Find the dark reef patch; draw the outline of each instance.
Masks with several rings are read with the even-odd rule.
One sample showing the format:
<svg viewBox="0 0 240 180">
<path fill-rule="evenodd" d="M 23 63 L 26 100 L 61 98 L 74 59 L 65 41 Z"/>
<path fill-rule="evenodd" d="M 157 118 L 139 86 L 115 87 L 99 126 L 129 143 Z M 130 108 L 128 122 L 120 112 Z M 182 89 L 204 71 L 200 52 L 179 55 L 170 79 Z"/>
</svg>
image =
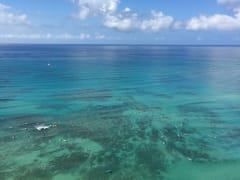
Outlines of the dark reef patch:
<svg viewBox="0 0 240 180">
<path fill-rule="evenodd" d="M 202 149 L 198 149 L 198 147 L 197 145 L 194 149 L 190 147 L 184 143 L 178 143 L 173 141 L 169 141 L 166 143 L 166 147 L 168 151 L 172 153 L 176 153 L 176 152 L 180 154 L 186 158 L 187 159 L 197 162 L 201 162 L 212 161 L 214 160 L 210 155 L 206 153 L 207 150 Z"/>
<path fill-rule="evenodd" d="M 111 173 L 106 173 L 107 169 L 103 166 L 98 166 L 100 167 L 96 167 L 89 170 L 84 177 L 84 179 L 89 180 L 107 180 L 111 177 Z"/>
<path fill-rule="evenodd" d="M 7 98 L 0 98 L 0 103 L 5 103 L 6 102 L 13 101 L 15 99 Z"/>
<path fill-rule="evenodd" d="M 160 140 L 161 136 L 160 130 L 156 129 L 157 128 L 152 128 L 148 135 L 151 141 L 156 142 Z"/>
<path fill-rule="evenodd" d="M 111 91 L 103 89 L 84 89 L 80 90 L 72 91 L 57 94 L 55 95 L 50 96 L 57 99 L 59 99 L 67 101 L 106 101 L 113 97 L 112 96 Z"/>
<path fill-rule="evenodd" d="M 173 142 L 178 141 L 184 141 L 184 140 L 180 133 L 181 131 L 176 128 L 177 127 L 171 126 L 167 126 L 163 129 L 163 133 L 166 138 L 170 141 L 175 141 Z"/>
<path fill-rule="evenodd" d="M 16 140 L 16 136 L 12 135 L 6 135 L 8 136 L 4 136 L 0 137 L 0 145 L 5 145 L 3 144 L 8 143 Z"/>
<path fill-rule="evenodd" d="M 53 110 L 57 110 L 55 111 L 62 110 L 69 109 L 67 105 L 65 104 L 46 104 L 38 106 L 39 109 L 43 109 L 44 110 L 48 109 Z"/>
<path fill-rule="evenodd" d="M 154 144 L 149 144 L 145 145 L 136 150 L 136 154 L 137 162 L 142 165 L 143 165 L 155 174 L 161 174 L 161 173 L 166 171 L 167 167 L 167 161 L 166 156 L 163 151 Z"/>
<path fill-rule="evenodd" d="M 52 160 L 49 162 L 49 166 L 51 170 L 51 171 L 56 172 L 63 172 L 67 171 L 71 169 L 77 168 L 83 163 L 87 160 L 89 155 L 87 153 L 81 152 L 75 152 L 69 155 L 65 155 L 57 157 L 56 157 Z"/>
<path fill-rule="evenodd" d="M 17 170 L 19 171 L 16 175 L 14 179 L 15 180 L 51 180 L 53 176 L 53 172 L 52 174 L 48 169 L 42 168 L 32 168 L 29 166 L 24 166 Z"/>
</svg>

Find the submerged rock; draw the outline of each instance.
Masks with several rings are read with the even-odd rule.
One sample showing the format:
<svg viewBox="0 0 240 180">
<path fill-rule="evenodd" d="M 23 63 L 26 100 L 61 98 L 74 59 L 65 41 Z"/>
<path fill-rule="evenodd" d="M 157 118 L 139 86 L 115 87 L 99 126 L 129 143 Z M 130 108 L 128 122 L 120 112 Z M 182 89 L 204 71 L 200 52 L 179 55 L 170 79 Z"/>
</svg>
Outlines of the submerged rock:
<svg viewBox="0 0 240 180">
<path fill-rule="evenodd" d="M 45 130 L 50 128 L 52 126 L 50 125 L 36 125 L 35 128 L 39 131 Z"/>
<path fill-rule="evenodd" d="M 109 169 L 105 171 L 107 174 L 112 174 L 113 172 L 113 171 Z"/>
</svg>

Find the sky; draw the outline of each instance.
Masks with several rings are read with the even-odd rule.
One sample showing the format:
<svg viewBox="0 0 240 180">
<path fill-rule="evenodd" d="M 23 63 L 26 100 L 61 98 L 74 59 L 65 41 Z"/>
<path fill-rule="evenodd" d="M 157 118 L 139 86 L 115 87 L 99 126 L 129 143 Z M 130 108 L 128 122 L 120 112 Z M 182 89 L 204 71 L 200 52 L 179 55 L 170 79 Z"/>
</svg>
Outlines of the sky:
<svg viewBox="0 0 240 180">
<path fill-rule="evenodd" d="M 63 43 L 94 44 L 193 44 L 240 45 L 240 0 L 148 0 L 143 0 L 139 1 L 133 0 L 10 0 L 0 0 L 0 43 Z"/>
</svg>

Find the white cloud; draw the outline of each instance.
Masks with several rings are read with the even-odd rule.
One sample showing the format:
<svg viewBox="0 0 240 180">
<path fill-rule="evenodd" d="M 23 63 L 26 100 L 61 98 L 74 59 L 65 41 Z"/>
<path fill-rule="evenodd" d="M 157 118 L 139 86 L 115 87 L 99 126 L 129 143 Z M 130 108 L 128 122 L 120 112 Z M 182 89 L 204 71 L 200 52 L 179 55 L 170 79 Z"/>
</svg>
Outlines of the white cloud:
<svg viewBox="0 0 240 180">
<path fill-rule="evenodd" d="M 117 10 L 119 2 L 119 0 L 72 0 L 72 2 L 77 4 L 79 9 L 79 13 L 74 15 L 76 17 L 82 20 L 83 20 L 90 16 L 96 16 L 101 15 L 105 16 L 107 14 L 115 12 Z"/>
<path fill-rule="evenodd" d="M 66 33 L 60 34 L 50 34 L 52 33 L 41 34 L 35 33 L 37 34 L 0 34 L 0 39 L 19 39 L 36 40 L 83 40 L 90 39 L 91 37 L 91 35 L 89 34 L 82 33 L 78 35 L 74 35 Z"/>
<path fill-rule="evenodd" d="M 132 10 L 128 7 L 127 6 L 124 10 L 124 12 L 130 12 Z"/>
<path fill-rule="evenodd" d="M 165 15 L 161 12 L 151 11 L 152 18 L 148 20 L 143 20 L 141 23 L 140 29 L 144 31 L 151 31 L 156 32 L 160 30 L 161 29 L 165 29 L 170 28 L 173 24 L 174 20 L 173 17 Z"/>
<path fill-rule="evenodd" d="M 79 13 L 75 16 L 82 20 L 83 20 L 91 16 L 96 16 L 102 18 L 104 27 L 115 29 L 121 31 L 131 31 L 136 30 L 148 32 L 158 32 L 163 29 L 175 29 L 198 30 L 223 30 L 227 31 L 234 30 L 240 30 L 240 0 L 216 0 L 218 3 L 230 8 L 234 15 L 220 14 L 206 15 L 202 15 L 193 17 L 189 20 L 185 21 L 175 21 L 173 17 L 165 14 L 160 11 L 151 11 L 149 18 L 142 18 L 142 16 L 137 13 L 132 11 L 129 7 L 127 7 L 121 11 L 118 10 L 120 0 L 70 0 L 79 6 Z"/>
<path fill-rule="evenodd" d="M 140 19 L 137 13 L 133 12 L 128 6 L 121 11 L 118 10 L 118 6 L 121 0 L 70 0 L 78 6 L 79 10 L 78 14 L 75 14 L 74 17 L 84 20 L 91 16 L 95 16 L 99 17 L 103 19 L 103 26 L 121 31 L 141 30 L 142 31 L 153 31 L 155 32 L 165 28 L 170 28 L 172 25 L 175 29 L 173 17 L 165 15 L 161 12 L 152 11 L 150 19 Z"/>
<path fill-rule="evenodd" d="M 216 1 L 220 4 L 222 4 L 233 10 L 235 12 L 240 12 L 240 0 L 218 0 Z"/>
<path fill-rule="evenodd" d="M 104 39 L 105 39 L 105 35 L 98 33 L 95 34 L 95 39 L 99 40 Z"/>
<path fill-rule="evenodd" d="M 240 1 L 240 0 L 217 0 L 218 3 L 224 3 L 222 4 L 226 3 L 224 4 L 229 3 L 239 3 Z"/>
<path fill-rule="evenodd" d="M 10 7 L 6 5 L 0 3 L 0 11 L 3 10 L 9 9 Z"/>
<path fill-rule="evenodd" d="M 235 4 L 235 7 L 232 9 L 234 13 L 234 15 L 232 16 L 224 14 L 216 14 L 208 16 L 204 15 L 199 15 L 201 16 L 191 18 L 186 24 L 186 29 L 189 30 L 223 30 L 227 31 L 234 30 L 240 30 L 240 9 L 235 3 L 239 3 L 240 6 L 240 0 L 218 0 L 218 2 L 224 4 L 228 5 L 232 5 Z"/>
<path fill-rule="evenodd" d="M 43 35 L 39 34 L 0 34 L 0 39 L 48 39 L 52 36 L 49 34 Z"/>
<path fill-rule="evenodd" d="M 173 24 L 173 29 L 180 29 L 184 28 L 184 23 L 180 21 L 175 21 Z"/>
<path fill-rule="evenodd" d="M 239 5 L 240 4 L 240 0 L 218 0 L 216 1 L 220 4 L 225 4 L 232 5 L 236 4 L 234 5 L 238 4 Z"/>
<path fill-rule="evenodd" d="M 106 27 L 116 29 L 122 31 L 129 31 L 137 28 L 139 23 L 138 16 L 136 13 L 132 13 L 130 9 L 129 8 L 125 8 L 122 13 L 116 14 L 112 14 L 106 15 L 105 19 L 104 24 Z"/>
<path fill-rule="evenodd" d="M 88 39 L 92 36 L 89 34 L 81 33 L 79 37 L 79 39 L 83 40 L 84 39 Z"/>
<path fill-rule="evenodd" d="M 11 12 L 10 11 L 11 8 L 8 6 L 0 3 L 0 26 L 9 25 L 25 25 L 29 24 L 29 22 L 26 15 L 24 14 L 15 14 Z"/>
<path fill-rule="evenodd" d="M 109 28 L 113 28 L 121 31 L 128 31 L 134 28 L 135 26 L 134 17 L 126 17 L 122 18 L 121 16 L 108 15 L 105 20 L 104 25 Z"/>
<path fill-rule="evenodd" d="M 108 15 L 105 18 L 104 25 L 109 28 L 113 28 L 122 31 L 138 30 L 156 32 L 162 29 L 172 28 L 170 27 L 173 26 L 174 21 L 173 17 L 165 15 L 161 12 L 152 11 L 151 13 L 151 17 L 148 19 L 140 19 L 137 13 L 133 13 L 130 8 L 125 8 L 121 13 Z"/>
</svg>

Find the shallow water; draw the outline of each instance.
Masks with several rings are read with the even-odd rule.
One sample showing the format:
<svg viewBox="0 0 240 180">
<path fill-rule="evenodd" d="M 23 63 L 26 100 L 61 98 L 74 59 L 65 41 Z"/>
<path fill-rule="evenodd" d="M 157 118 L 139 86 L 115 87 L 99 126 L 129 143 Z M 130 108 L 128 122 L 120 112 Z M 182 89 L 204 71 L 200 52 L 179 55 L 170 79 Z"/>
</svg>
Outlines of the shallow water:
<svg viewBox="0 0 240 180">
<path fill-rule="evenodd" d="M 0 179 L 27 180 L 43 179 L 64 180 L 154 180 L 158 179 L 169 180 L 227 180 L 240 180 L 240 47 L 227 47 L 155 46 L 91 46 L 69 45 L 0 45 Z"/>
</svg>

